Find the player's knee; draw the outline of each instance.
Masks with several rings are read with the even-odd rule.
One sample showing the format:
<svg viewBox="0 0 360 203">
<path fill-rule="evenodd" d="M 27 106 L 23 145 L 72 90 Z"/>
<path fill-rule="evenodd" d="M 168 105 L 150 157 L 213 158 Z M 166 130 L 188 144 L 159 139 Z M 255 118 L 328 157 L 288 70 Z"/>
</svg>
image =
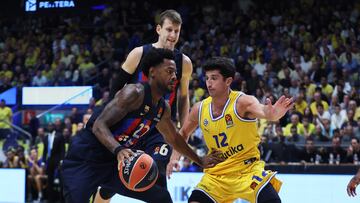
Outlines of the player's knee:
<svg viewBox="0 0 360 203">
<path fill-rule="evenodd" d="M 280 198 L 278 194 L 270 183 L 266 185 L 261 191 L 258 198 L 258 203 L 281 203 L 281 202 Z"/>
<path fill-rule="evenodd" d="M 158 193 L 156 199 L 158 200 L 151 202 L 149 203 L 156 203 L 161 202 L 168 203 L 172 203 L 172 199 L 169 192 L 161 192 L 163 193 Z"/>
<path fill-rule="evenodd" d="M 115 193 L 105 188 L 101 188 L 100 187 L 99 192 L 100 197 L 104 200 L 108 200 L 112 198 L 115 194 Z"/>
</svg>

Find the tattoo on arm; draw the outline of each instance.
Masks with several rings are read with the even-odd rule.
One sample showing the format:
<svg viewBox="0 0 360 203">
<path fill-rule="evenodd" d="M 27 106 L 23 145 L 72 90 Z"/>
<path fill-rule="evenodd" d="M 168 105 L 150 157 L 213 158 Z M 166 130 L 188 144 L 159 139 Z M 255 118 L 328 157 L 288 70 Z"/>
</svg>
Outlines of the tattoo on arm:
<svg viewBox="0 0 360 203">
<path fill-rule="evenodd" d="M 135 84 L 133 85 L 128 85 L 122 89 L 110 103 L 106 105 L 106 106 L 94 123 L 92 130 L 95 135 L 101 143 L 105 146 L 112 152 L 119 144 L 114 138 L 109 128 L 118 122 L 122 119 L 130 112 L 140 107 L 144 98 L 144 87 L 140 84 Z"/>
</svg>

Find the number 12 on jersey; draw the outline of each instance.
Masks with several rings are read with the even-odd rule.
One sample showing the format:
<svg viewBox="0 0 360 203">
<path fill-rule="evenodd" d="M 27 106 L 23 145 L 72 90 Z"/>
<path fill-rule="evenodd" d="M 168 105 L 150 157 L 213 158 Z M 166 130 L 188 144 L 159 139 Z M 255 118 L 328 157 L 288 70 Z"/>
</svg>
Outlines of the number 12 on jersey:
<svg viewBox="0 0 360 203">
<path fill-rule="evenodd" d="M 228 136 L 224 133 L 220 133 L 219 135 L 213 135 L 213 139 L 214 138 L 218 148 L 223 147 L 224 147 L 228 146 L 227 137 Z"/>
</svg>

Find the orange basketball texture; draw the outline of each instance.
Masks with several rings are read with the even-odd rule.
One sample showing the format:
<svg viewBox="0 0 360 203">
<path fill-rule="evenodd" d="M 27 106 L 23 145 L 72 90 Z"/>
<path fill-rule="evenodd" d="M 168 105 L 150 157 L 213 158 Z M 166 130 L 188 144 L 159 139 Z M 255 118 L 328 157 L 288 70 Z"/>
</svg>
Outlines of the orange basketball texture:
<svg viewBox="0 0 360 203">
<path fill-rule="evenodd" d="M 152 187 L 155 183 L 158 177 L 158 168 L 152 157 L 145 153 L 137 153 L 137 156 L 133 157 L 130 161 L 125 161 L 125 166 L 120 165 L 119 175 L 120 179 L 125 186 L 126 187 L 131 190 L 139 192 L 145 191 Z"/>
</svg>

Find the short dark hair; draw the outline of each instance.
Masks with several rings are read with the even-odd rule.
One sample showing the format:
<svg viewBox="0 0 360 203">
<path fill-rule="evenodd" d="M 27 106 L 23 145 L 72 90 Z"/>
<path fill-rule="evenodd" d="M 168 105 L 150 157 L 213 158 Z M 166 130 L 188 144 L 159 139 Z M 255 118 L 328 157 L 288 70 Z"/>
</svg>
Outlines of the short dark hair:
<svg viewBox="0 0 360 203">
<path fill-rule="evenodd" d="M 225 78 L 231 77 L 234 78 L 235 74 L 235 68 L 234 64 L 231 59 L 223 57 L 213 57 L 209 59 L 208 59 L 203 66 L 204 71 L 219 70 L 221 75 Z"/>
<path fill-rule="evenodd" d="M 320 107 L 324 108 L 324 105 L 321 103 L 316 103 L 316 107 Z"/>
<path fill-rule="evenodd" d="M 172 23 L 177 24 L 182 24 L 182 19 L 180 14 L 176 11 L 172 9 L 167 10 L 163 11 L 160 15 L 160 21 L 157 23 L 161 26 L 162 26 L 165 20 L 165 19 L 169 19 Z"/>
<path fill-rule="evenodd" d="M 147 54 L 145 54 L 145 55 L 141 61 L 141 62 L 140 66 L 145 76 L 148 77 L 150 67 L 154 67 L 160 64 L 164 61 L 164 59 L 174 60 L 174 54 L 172 50 L 160 48 L 151 48 Z"/>
</svg>

